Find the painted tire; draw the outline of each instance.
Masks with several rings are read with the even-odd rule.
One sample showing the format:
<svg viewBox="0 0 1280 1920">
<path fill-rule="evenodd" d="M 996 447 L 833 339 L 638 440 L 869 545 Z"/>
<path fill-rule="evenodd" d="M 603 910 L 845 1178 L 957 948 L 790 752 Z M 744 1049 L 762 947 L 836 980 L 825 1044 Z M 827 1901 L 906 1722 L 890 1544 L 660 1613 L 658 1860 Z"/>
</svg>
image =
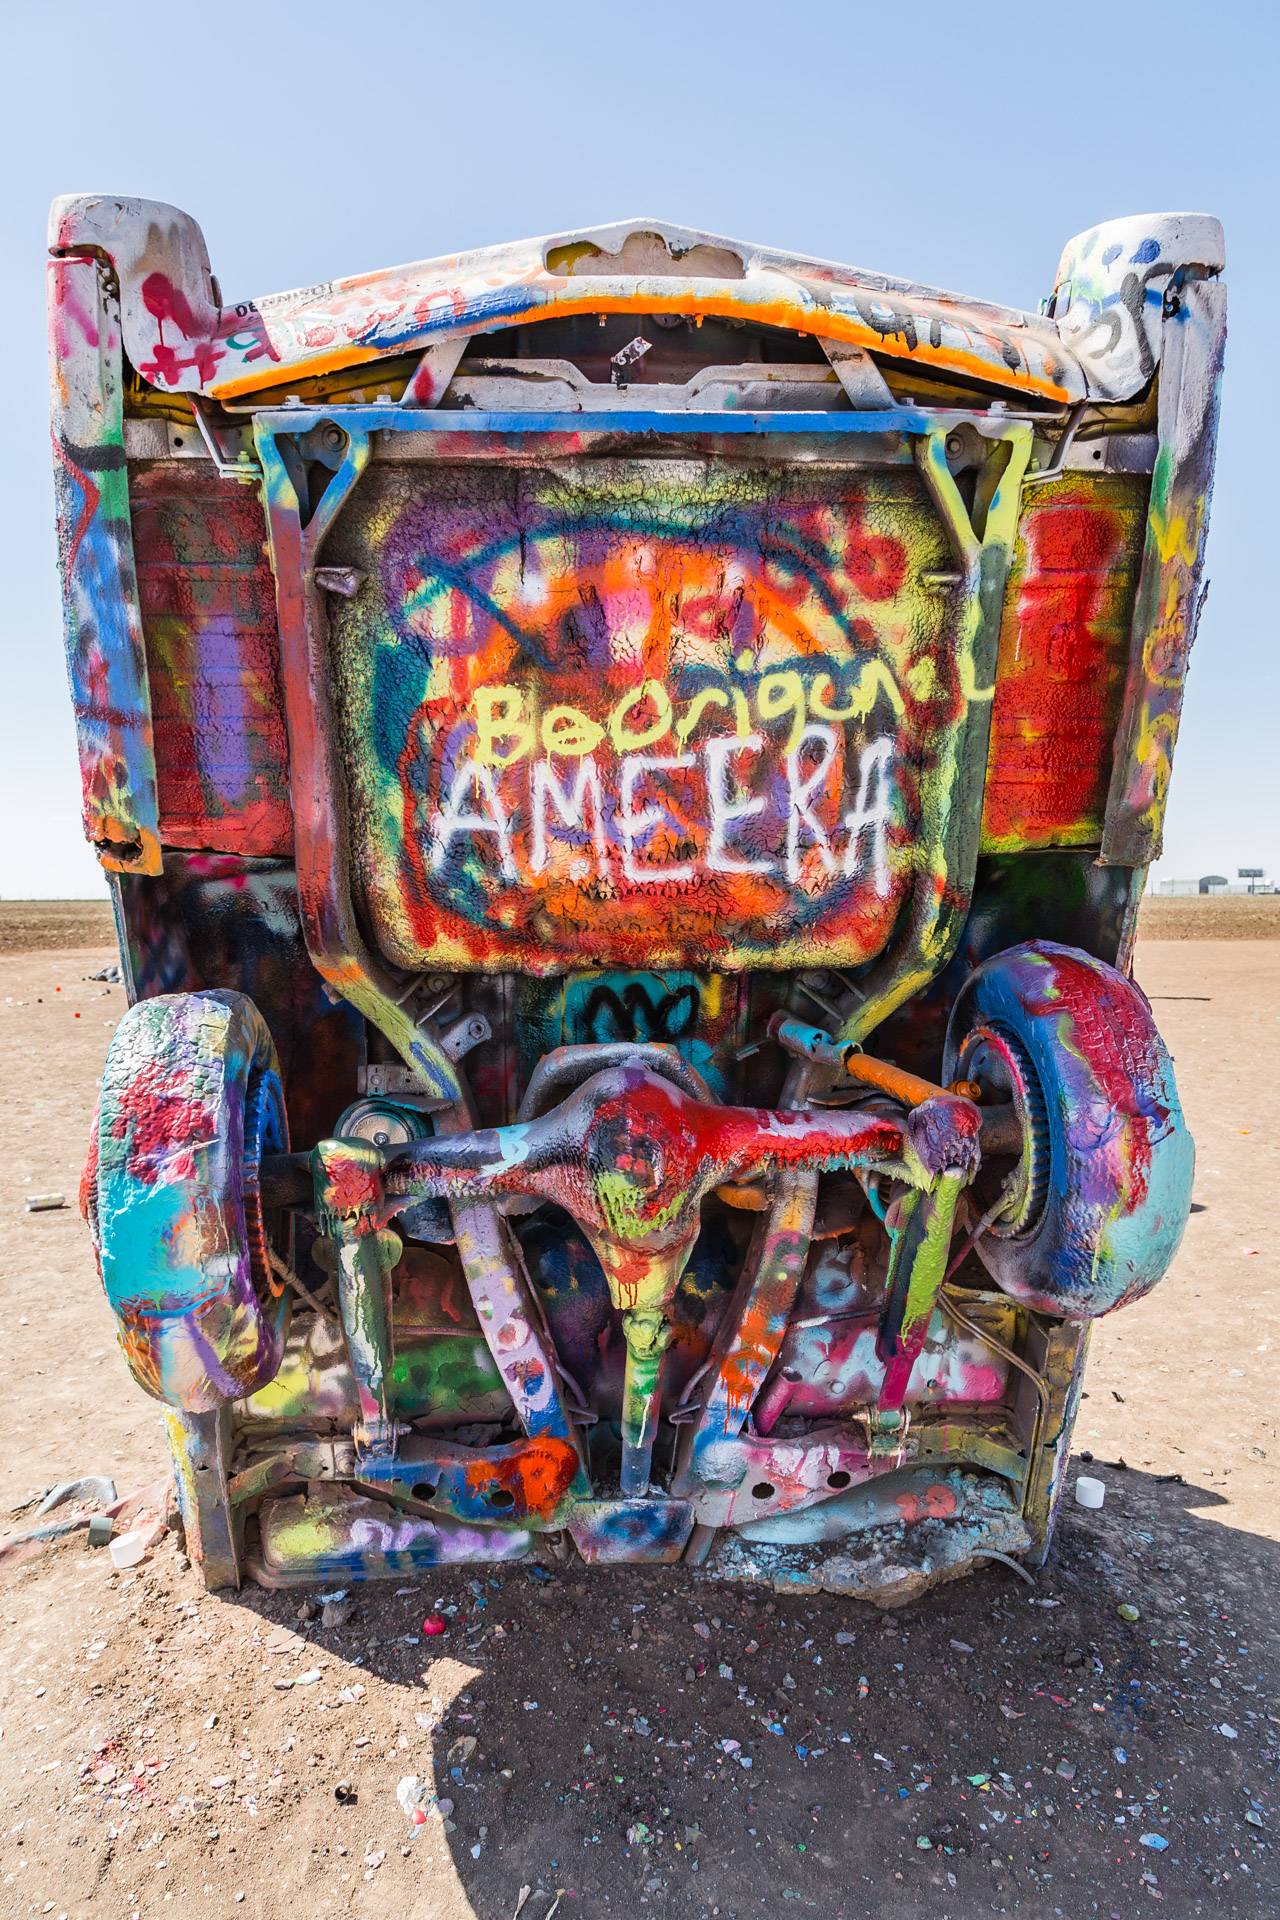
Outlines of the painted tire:
<svg viewBox="0 0 1280 1920">
<path fill-rule="evenodd" d="M 186 1412 L 209 1412 L 267 1386 L 281 1363 L 287 1298 L 269 1264 L 271 1226 L 258 1203 L 256 1173 L 262 1154 L 288 1150 L 287 1125 L 275 1052 L 266 1024 L 250 1000 L 234 991 L 212 991 L 152 998 L 130 1008 L 119 1022 L 108 1053 L 82 1203 L 97 1245 L 104 1288 L 118 1322 L 122 1346 L 135 1379 L 151 1396 Z"/>
<path fill-rule="evenodd" d="M 962 986 L 951 1015 L 945 1054 L 945 1079 L 993 1076 L 1023 1121 L 1024 1148 L 1013 1189 L 1017 1205 L 977 1243 L 984 1264 L 1002 1290 L 1035 1309 L 1070 1318 L 1093 1318 L 1144 1295 L 1166 1274 L 1180 1243 L 1191 1205 L 1195 1147 L 1182 1118 L 1171 1061 L 1141 990 L 1116 971 L 1078 949 L 1035 941 L 995 956 L 977 969 Z M 990 1195 L 977 1187 L 981 1206 L 999 1190 L 993 1183 Z"/>
</svg>

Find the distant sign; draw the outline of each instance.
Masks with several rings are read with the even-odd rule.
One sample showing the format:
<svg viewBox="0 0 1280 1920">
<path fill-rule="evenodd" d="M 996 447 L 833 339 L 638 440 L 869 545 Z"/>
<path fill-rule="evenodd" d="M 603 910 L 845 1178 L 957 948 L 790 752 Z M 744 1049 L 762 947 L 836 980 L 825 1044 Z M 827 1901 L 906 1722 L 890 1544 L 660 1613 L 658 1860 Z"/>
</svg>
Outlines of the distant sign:
<svg viewBox="0 0 1280 1920">
<path fill-rule="evenodd" d="M 1237 875 L 1239 879 L 1259 879 L 1265 877 L 1265 869 L 1244 869 L 1242 868 L 1237 870 Z"/>
</svg>

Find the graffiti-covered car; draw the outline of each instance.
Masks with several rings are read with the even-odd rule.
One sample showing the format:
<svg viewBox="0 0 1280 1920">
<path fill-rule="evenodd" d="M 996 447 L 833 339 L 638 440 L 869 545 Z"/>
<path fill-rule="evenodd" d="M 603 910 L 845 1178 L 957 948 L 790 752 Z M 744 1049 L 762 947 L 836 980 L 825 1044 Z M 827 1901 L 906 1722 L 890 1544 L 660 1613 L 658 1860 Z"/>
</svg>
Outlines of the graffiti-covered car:
<svg viewBox="0 0 1280 1920">
<path fill-rule="evenodd" d="M 56 202 L 50 227 L 53 423 L 66 632 L 88 834 L 111 880 L 130 1007 L 112 1037 L 81 1198 L 130 1372 L 163 1407 L 189 1549 L 209 1584 L 375 1578 L 439 1564 L 547 1557 L 702 1564 L 723 1576 L 896 1603 L 993 1555 L 1038 1564 L 1049 1550 L 1093 1319 L 1144 1295 L 1168 1269 L 1189 1212 L 1193 1158 L 1168 1055 L 1130 970 L 1138 904 L 1160 837 L 1188 653 L 1200 603 L 1225 315 L 1219 223 L 1191 213 L 1111 220 L 1071 242 L 1039 314 L 650 221 L 561 234 L 229 304 L 191 218 L 153 202 L 79 195 Z"/>
</svg>

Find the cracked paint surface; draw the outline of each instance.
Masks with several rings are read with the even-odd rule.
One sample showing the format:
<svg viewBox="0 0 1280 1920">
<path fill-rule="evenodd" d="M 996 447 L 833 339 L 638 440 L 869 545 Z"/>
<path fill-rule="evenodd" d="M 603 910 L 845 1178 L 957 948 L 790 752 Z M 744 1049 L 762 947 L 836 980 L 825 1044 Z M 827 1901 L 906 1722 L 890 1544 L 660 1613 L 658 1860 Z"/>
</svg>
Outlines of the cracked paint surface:
<svg viewBox="0 0 1280 1920">
<path fill-rule="evenodd" d="M 614 467 L 573 473 L 448 475 L 405 496 L 402 480 L 376 468 L 367 481 L 359 532 L 343 533 L 343 554 L 377 581 L 331 615 L 364 893 L 386 949 L 410 965 L 426 952 L 462 965 L 512 963 L 529 972 L 603 956 L 642 967 L 710 956 L 728 968 L 830 950 L 855 963 L 881 950 L 908 885 L 921 801 L 919 783 L 936 735 L 963 715 L 967 699 L 945 640 L 945 607 L 920 581 L 947 561 L 940 526 L 914 475 L 829 481 L 738 470 Z"/>
</svg>

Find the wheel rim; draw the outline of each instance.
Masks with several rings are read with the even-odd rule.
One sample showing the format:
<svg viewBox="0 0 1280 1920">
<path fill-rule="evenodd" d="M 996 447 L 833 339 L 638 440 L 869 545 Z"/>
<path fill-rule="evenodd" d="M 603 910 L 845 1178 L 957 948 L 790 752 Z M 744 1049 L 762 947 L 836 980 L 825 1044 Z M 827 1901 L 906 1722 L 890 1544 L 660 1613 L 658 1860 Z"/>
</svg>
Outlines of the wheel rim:
<svg viewBox="0 0 1280 1920">
<path fill-rule="evenodd" d="M 269 1213 L 263 1208 L 258 1175 L 263 1156 L 288 1151 L 287 1127 L 284 1116 L 282 1089 L 277 1075 L 268 1068 L 252 1072 L 246 1096 L 243 1161 L 243 1187 L 245 1226 L 253 1283 L 261 1302 L 280 1296 L 285 1286 L 272 1265 L 272 1256 L 287 1258 L 289 1228 L 288 1215 L 275 1209 Z"/>
<path fill-rule="evenodd" d="M 982 1089 L 984 1105 L 1012 1103 L 1023 1139 L 1020 1154 L 986 1157 L 974 1185 L 974 1196 L 983 1214 L 996 1204 L 1006 1181 L 1014 1174 L 1008 1207 L 986 1230 L 993 1237 L 1008 1241 L 1028 1240 L 1036 1233 L 1043 1215 L 1049 1192 L 1050 1150 L 1047 1106 L 1038 1075 L 1023 1044 L 998 1023 L 980 1023 L 967 1035 L 958 1060 L 956 1078 L 976 1081 Z"/>
</svg>

